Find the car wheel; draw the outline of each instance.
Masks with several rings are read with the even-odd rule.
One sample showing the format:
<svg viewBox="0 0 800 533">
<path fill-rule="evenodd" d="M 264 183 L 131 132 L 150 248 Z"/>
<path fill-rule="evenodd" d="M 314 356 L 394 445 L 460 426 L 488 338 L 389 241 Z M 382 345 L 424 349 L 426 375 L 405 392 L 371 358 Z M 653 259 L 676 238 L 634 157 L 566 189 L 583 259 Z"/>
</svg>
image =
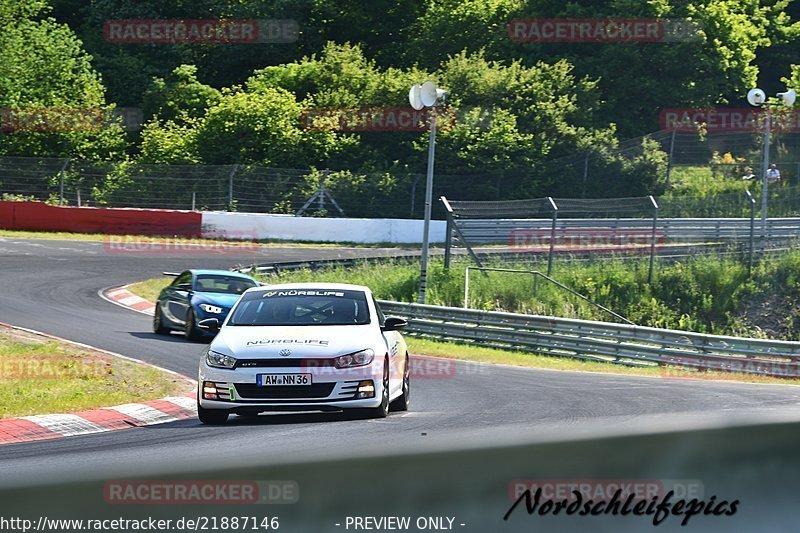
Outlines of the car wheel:
<svg viewBox="0 0 800 533">
<path fill-rule="evenodd" d="M 207 409 L 203 408 L 198 404 L 197 408 L 198 418 L 203 424 L 212 425 L 219 425 L 227 422 L 229 415 L 228 411 L 226 410 Z"/>
<path fill-rule="evenodd" d="M 170 333 L 170 330 L 164 326 L 163 321 L 162 312 L 158 303 L 155 308 L 153 320 L 153 329 L 154 333 L 161 335 L 165 335 Z"/>
<path fill-rule="evenodd" d="M 191 340 L 197 340 L 200 338 L 200 334 L 196 326 L 194 313 L 191 308 L 187 313 L 185 323 L 184 331 L 186 339 Z"/>
<path fill-rule="evenodd" d="M 392 401 L 390 405 L 390 411 L 407 411 L 410 403 L 410 360 L 408 354 L 406 354 L 403 378 L 402 392 L 401 396 Z"/>
</svg>

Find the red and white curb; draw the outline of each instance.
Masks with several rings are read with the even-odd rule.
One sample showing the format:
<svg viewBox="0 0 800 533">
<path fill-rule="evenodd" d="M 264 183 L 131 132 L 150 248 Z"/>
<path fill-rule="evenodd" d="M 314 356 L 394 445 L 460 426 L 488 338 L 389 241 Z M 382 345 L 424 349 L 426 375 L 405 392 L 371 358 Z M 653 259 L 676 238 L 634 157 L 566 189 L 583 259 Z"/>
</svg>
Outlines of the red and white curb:
<svg viewBox="0 0 800 533">
<path fill-rule="evenodd" d="M 131 285 L 126 285 L 121 287 L 104 289 L 99 292 L 100 297 L 110 302 L 125 308 L 134 310 L 147 315 L 153 316 L 155 308 L 155 304 L 132 293 L 126 288 Z"/>
<path fill-rule="evenodd" d="M 195 392 L 188 392 L 179 396 L 172 396 L 146 402 L 126 404 L 65 414 L 34 415 L 15 418 L 0 419 L 0 445 L 83 435 L 177 421 L 196 417 L 196 403 Z M 197 384 L 195 380 L 172 371 L 119 354 L 30 329 L 0 322 L 1 326 L 30 333 L 106 354 L 111 356 L 145 365 L 186 380 L 188 388 L 196 389 Z"/>
<path fill-rule="evenodd" d="M 37 415 L 0 420 L 0 445 L 97 433 L 176 421 L 196 417 L 196 401 L 193 392 L 184 396 L 164 398 L 147 402 L 127 404 L 107 408 L 88 410 L 70 414 Z"/>
</svg>

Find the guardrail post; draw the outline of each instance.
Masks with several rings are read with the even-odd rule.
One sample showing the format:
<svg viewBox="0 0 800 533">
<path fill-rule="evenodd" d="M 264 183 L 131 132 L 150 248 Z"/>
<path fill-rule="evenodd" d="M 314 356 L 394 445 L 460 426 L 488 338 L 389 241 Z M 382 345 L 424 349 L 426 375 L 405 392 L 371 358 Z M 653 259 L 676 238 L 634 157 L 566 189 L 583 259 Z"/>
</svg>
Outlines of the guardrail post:
<svg viewBox="0 0 800 533">
<path fill-rule="evenodd" d="M 649 197 L 654 208 L 653 215 L 653 219 L 651 239 L 650 259 L 649 263 L 648 284 L 652 283 L 654 267 L 654 261 L 656 246 L 656 238 L 659 207 L 654 197 L 651 194 Z"/>
<path fill-rule="evenodd" d="M 755 216 L 756 202 L 749 190 L 744 191 L 750 204 L 750 226 L 749 241 L 748 264 L 748 276 L 752 275 L 755 234 Z"/>
<path fill-rule="evenodd" d="M 548 264 L 547 275 L 550 276 L 552 272 L 553 258 L 555 241 L 557 221 L 558 219 L 558 208 L 552 197 L 547 197 L 553 211 L 550 241 L 550 246 L 548 260 Z"/>
</svg>

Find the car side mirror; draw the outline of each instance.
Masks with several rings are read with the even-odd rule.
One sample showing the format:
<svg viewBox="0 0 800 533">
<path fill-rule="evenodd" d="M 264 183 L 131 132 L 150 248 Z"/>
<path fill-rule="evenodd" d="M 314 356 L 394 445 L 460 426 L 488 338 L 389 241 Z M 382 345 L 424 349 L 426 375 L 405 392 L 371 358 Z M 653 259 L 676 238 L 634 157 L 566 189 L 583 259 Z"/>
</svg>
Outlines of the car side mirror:
<svg viewBox="0 0 800 533">
<path fill-rule="evenodd" d="M 179 290 L 188 292 L 192 292 L 192 287 L 191 283 L 184 283 L 176 285 L 176 289 Z"/>
<path fill-rule="evenodd" d="M 381 328 L 382 331 L 396 331 L 401 329 L 407 326 L 408 322 L 404 319 L 399 317 L 386 317 L 384 325 Z"/>
<path fill-rule="evenodd" d="M 202 320 L 197 323 L 198 327 L 204 330 L 214 333 L 218 332 L 220 329 L 220 321 L 216 318 L 208 318 Z"/>
</svg>

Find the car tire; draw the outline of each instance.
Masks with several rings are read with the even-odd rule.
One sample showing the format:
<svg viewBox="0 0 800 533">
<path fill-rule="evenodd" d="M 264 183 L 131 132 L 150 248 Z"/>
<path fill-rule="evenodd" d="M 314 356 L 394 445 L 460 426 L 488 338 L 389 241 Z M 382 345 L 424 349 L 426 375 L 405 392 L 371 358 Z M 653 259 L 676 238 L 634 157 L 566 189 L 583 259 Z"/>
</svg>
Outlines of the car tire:
<svg viewBox="0 0 800 533">
<path fill-rule="evenodd" d="M 162 312 L 160 308 L 160 305 L 156 304 L 153 320 L 153 330 L 155 334 L 162 335 L 168 335 L 171 331 L 166 327 L 164 326 Z"/>
<path fill-rule="evenodd" d="M 198 403 L 197 408 L 198 417 L 201 423 L 209 425 L 220 425 L 226 423 L 230 413 L 226 410 L 208 409 L 202 408 Z"/>
<path fill-rule="evenodd" d="M 195 341 L 200 339 L 200 333 L 195 323 L 195 317 L 193 309 L 189 309 L 186 316 L 184 329 L 184 333 L 187 340 Z"/>
<path fill-rule="evenodd" d="M 410 404 L 410 360 L 408 354 L 406 354 L 403 378 L 402 392 L 401 396 L 392 401 L 390 405 L 390 411 L 397 412 L 407 411 Z"/>
</svg>

